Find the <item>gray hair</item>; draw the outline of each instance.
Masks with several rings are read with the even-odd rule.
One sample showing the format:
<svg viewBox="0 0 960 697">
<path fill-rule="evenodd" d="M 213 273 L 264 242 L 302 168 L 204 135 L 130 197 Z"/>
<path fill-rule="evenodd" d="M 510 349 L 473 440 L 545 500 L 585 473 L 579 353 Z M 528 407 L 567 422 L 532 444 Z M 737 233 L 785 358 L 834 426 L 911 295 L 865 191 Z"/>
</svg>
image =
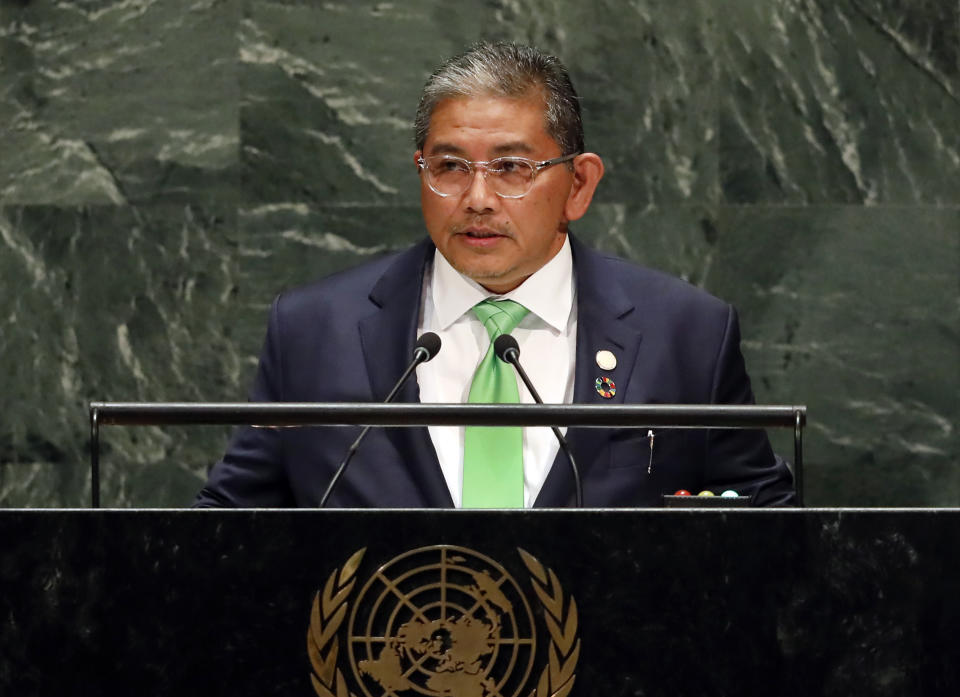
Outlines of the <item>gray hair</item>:
<svg viewBox="0 0 960 697">
<path fill-rule="evenodd" d="M 567 71 L 560 60 L 533 47 L 512 43 L 495 43 L 479 42 L 465 52 L 446 61 L 433 73 L 424 86 L 414 124 L 416 147 L 421 151 L 426 140 L 433 111 L 442 100 L 450 98 L 488 96 L 518 98 L 539 92 L 544 98 L 546 131 L 559 145 L 563 154 L 578 153 L 584 151 L 583 130 L 579 101 Z"/>
</svg>

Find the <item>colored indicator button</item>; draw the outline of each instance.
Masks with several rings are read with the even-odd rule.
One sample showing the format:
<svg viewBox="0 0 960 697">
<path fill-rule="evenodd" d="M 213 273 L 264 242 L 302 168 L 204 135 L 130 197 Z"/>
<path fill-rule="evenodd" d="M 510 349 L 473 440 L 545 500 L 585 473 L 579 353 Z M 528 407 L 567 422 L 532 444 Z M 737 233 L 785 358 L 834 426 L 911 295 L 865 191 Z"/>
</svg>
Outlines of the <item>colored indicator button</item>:
<svg viewBox="0 0 960 697">
<path fill-rule="evenodd" d="M 680 489 L 680 490 L 675 491 L 674 496 L 690 496 L 691 494 L 692 493 L 684 489 Z"/>
<path fill-rule="evenodd" d="M 711 491 L 707 490 L 703 490 L 697 494 L 697 496 L 712 497 L 716 495 Z"/>
<path fill-rule="evenodd" d="M 722 491 L 721 497 L 734 498 L 739 497 L 739 493 L 733 490 L 727 490 L 723 492 Z"/>
</svg>

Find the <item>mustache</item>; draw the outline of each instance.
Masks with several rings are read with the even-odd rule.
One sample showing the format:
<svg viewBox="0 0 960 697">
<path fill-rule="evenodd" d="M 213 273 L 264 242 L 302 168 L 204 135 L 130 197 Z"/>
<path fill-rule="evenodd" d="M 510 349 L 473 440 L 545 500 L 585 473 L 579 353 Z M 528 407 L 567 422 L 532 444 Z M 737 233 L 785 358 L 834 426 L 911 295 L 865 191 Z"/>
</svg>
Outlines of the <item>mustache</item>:
<svg viewBox="0 0 960 697">
<path fill-rule="evenodd" d="M 514 235 L 507 225 L 496 224 L 480 220 L 472 220 L 453 224 L 449 229 L 450 234 L 463 234 L 472 228 L 476 228 L 513 239 Z"/>
</svg>

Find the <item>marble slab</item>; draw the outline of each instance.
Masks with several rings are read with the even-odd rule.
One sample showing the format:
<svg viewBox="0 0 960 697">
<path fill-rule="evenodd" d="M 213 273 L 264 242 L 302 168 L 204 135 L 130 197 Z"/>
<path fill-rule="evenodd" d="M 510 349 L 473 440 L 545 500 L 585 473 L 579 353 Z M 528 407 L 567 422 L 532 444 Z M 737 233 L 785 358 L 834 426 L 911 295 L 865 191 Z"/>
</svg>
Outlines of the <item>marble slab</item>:
<svg viewBox="0 0 960 697">
<path fill-rule="evenodd" d="M 957 294 L 960 271 L 960 209 L 820 206 L 768 208 L 721 208 L 717 224 L 720 241 L 705 286 L 740 307 L 745 351 L 759 401 L 807 403 L 810 411 L 807 442 L 809 499 L 847 506 L 866 500 L 885 505 L 955 505 L 960 498 L 960 431 L 960 305 Z"/>
<path fill-rule="evenodd" d="M 592 209 L 573 229 L 591 244 L 682 277 L 734 303 L 740 311 L 747 358 L 760 401 L 809 403 L 807 497 L 810 504 L 943 505 L 960 503 L 960 367 L 960 3 L 956 0 L 792 0 L 666 3 L 655 0 L 436 2 L 362 3 L 261 0 L 92 0 L 80 3 L 1 0 L 0 5 L 0 482 L 0 506 L 76 506 L 88 501 L 86 403 L 92 400 L 238 400 L 246 396 L 272 298 L 287 288 L 403 247 L 423 236 L 410 125 L 423 82 L 437 63 L 478 39 L 531 41 L 565 59 L 581 97 L 589 147 L 603 156 L 608 168 Z M 227 439 L 222 429 L 139 429 L 105 436 L 103 501 L 114 506 L 174 506 L 188 503 Z M 784 433 L 777 448 L 791 452 Z"/>
<path fill-rule="evenodd" d="M 893 2 L 888 0 L 845 0 L 830 2 L 780 0 L 761 3 L 741 0 L 725 4 L 716 56 L 723 73 L 719 104 L 721 183 L 725 200 L 732 203 L 774 203 L 957 204 L 960 200 L 960 50 L 960 5 L 952 1 Z"/>
</svg>

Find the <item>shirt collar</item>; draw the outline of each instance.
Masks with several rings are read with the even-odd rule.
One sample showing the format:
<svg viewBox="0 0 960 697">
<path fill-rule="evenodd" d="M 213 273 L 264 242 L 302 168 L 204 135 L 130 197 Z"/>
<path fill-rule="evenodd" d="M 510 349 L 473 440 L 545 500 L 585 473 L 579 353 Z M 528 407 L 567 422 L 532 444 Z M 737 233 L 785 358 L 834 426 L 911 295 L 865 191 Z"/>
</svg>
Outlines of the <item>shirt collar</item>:
<svg viewBox="0 0 960 697">
<path fill-rule="evenodd" d="M 448 328 L 475 305 L 485 299 L 491 298 L 512 300 L 521 304 L 557 331 L 565 332 L 573 303 L 573 266 L 569 238 L 565 235 L 564 244 L 555 256 L 515 289 L 502 296 L 492 294 L 474 281 L 456 271 L 440 253 L 434 254 L 433 271 L 431 278 L 431 296 L 441 332 Z"/>
</svg>

